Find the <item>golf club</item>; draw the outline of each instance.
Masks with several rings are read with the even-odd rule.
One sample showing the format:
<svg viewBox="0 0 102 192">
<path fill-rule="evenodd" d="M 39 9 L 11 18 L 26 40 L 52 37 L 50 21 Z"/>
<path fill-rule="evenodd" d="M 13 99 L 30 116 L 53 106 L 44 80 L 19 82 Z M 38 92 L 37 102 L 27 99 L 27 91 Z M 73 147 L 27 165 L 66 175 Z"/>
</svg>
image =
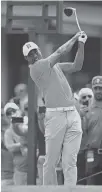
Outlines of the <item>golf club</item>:
<svg viewBox="0 0 102 192">
<path fill-rule="evenodd" d="M 65 15 L 69 17 L 72 16 L 73 12 L 75 15 L 75 17 L 78 28 L 80 32 L 82 31 L 80 26 L 79 23 L 76 11 L 76 9 L 71 7 L 66 7 L 64 10 Z"/>
</svg>

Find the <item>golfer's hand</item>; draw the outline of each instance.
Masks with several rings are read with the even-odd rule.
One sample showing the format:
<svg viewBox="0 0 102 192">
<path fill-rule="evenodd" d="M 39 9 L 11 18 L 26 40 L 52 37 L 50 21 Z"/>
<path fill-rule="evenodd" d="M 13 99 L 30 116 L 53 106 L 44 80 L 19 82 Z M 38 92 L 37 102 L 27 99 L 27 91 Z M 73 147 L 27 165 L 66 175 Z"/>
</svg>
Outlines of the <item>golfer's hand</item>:
<svg viewBox="0 0 102 192">
<path fill-rule="evenodd" d="M 78 41 L 83 42 L 81 43 L 85 43 L 87 39 L 87 36 L 85 32 L 83 31 L 82 31 L 78 39 Z"/>
<path fill-rule="evenodd" d="M 82 32 L 80 32 L 76 33 L 76 35 L 74 37 L 75 40 L 79 40 L 77 39 L 81 36 Z"/>
</svg>

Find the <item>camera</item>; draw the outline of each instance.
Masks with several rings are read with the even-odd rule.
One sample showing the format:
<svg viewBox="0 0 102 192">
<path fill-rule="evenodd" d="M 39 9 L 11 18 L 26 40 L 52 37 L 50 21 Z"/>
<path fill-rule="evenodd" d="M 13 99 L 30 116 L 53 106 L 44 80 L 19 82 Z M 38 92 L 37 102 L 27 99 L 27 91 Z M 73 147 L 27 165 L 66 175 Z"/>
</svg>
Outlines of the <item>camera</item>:
<svg viewBox="0 0 102 192">
<path fill-rule="evenodd" d="M 12 123 L 23 123 L 24 121 L 23 117 L 12 117 Z"/>
</svg>

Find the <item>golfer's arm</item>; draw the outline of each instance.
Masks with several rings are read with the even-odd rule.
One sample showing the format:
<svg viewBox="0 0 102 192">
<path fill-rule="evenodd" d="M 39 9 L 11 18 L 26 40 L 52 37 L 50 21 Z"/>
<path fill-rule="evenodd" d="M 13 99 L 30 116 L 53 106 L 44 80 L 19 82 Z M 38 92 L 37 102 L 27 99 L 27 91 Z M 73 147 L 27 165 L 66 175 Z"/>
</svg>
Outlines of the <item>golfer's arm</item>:
<svg viewBox="0 0 102 192">
<path fill-rule="evenodd" d="M 78 46 L 78 50 L 76 54 L 74 62 L 70 63 L 72 62 L 68 63 L 70 62 L 63 63 L 59 63 L 60 66 L 63 71 L 66 72 L 72 73 L 78 71 L 80 71 L 82 69 L 84 58 L 84 43 L 80 42 L 79 42 Z"/>
<path fill-rule="evenodd" d="M 47 56 L 48 61 L 49 59 L 50 65 L 52 68 L 58 61 L 61 56 L 66 53 L 69 52 L 76 41 L 78 37 L 76 36 L 75 36 L 72 38 L 60 47 L 52 54 L 48 57 Z"/>
</svg>

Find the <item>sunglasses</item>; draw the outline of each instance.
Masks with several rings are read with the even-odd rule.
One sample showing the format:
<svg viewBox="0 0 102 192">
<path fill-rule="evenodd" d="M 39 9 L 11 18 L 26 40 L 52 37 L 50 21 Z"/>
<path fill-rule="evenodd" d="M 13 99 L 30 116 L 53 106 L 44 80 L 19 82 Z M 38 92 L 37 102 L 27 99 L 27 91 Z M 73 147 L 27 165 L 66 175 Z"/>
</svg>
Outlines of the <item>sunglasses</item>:
<svg viewBox="0 0 102 192">
<path fill-rule="evenodd" d="M 82 96 L 82 100 L 83 99 L 90 98 L 88 99 L 92 98 L 92 95 L 85 95 L 87 96 Z"/>
</svg>

